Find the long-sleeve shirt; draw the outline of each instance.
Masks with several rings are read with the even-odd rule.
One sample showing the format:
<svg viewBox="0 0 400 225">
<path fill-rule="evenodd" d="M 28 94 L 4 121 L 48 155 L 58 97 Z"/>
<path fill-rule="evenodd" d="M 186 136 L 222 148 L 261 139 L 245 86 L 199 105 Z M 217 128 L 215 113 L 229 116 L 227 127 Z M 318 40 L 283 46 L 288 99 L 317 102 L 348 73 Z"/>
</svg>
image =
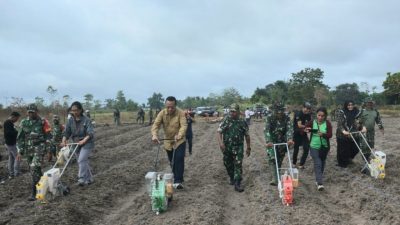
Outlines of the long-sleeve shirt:
<svg viewBox="0 0 400 225">
<path fill-rule="evenodd" d="M 66 124 L 64 135 L 68 141 L 69 137 L 70 139 L 71 137 L 74 142 L 77 142 L 83 139 L 87 136 L 90 136 L 89 140 L 86 142 L 85 146 L 88 148 L 93 148 L 94 146 L 94 129 L 90 119 L 82 114 L 79 121 L 76 121 L 74 117 L 69 118 Z"/>
<path fill-rule="evenodd" d="M 178 146 L 184 142 L 185 142 L 185 139 L 187 127 L 187 123 L 186 118 L 184 113 L 180 108 L 176 108 L 175 112 L 169 115 L 167 109 L 163 109 L 158 114 L 152 126 L 151 132 L 153 136 L 158 137 L 158 132 L 162 124 L 164 133 L 164 139 L 172 139 L 170 140 L 164 140 L 164 147 L 166 150 L 170 150 L 174 149 L 174 146 Z M 182 138 L 175 143 L 174 139 L 176 134 Z"/>
<path fill-rule="evenodd" d="M 379 112 L 375 109 L 363 109 L 360 116 L 360 119 L 362 123 L 367 129 L 368 133 L 369 131 L 373 132 L 375 127 L 375 123 L 378 125 L 379 129 L 384 129 L 383 126 L 383 125 Z"/>
<path fill-rule="evenodd" d="M 4 123 L 3 128 L 4 126 L 4 135 L 5 143 L 8 145 L 13 146 L 11 145 L 16 145 L 17 138 L 18 132 L 15 128 L 14 123 L 9 119 L 7 119 Z"/>
</svg>

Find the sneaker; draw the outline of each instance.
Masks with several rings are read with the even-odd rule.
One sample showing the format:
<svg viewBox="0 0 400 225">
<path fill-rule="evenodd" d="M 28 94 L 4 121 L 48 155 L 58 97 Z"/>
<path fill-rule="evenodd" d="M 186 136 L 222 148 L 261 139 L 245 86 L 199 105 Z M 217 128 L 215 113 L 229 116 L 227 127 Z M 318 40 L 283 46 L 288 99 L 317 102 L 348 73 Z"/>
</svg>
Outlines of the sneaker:
<svg viewBox="0 0 400 225">
<path fill-rule="evenodd" d="M 0 184 L 4 184 L 5 182 L 6 181 L 2 180 L 1 179 Z"/>
<path fill-rule="evenodd" d="M 81 186 L 81 187 L 85 185 L 85 181 L 83 179 L 79 179 L 78 181 L 78 185 Z"/>
<path fill-rule="evenodd" d="M 277 184 L 277 183 L 274 178 L 273 180 L 271 180 L 269 184 L 273 186 L 276 186 Z"/>
<path fill-rule="evenodd" d="M 300 163 L 297 168 L 302 169 L 306 168 L 303 166 L 305 165 L 300 165 Z"/>
<path fill-rule="evenodd" d="M 180 189 L 180 190 L 185 188 L 183 187 L 182 183 L 174 183 L 173 186 L 175 189 Z"/>
<path fill-rule="evenodd" d="M 324 186 L 322 184 L 318 184 L 316 181 L 317 190 L 319 191 L 323 191 L 324 190 Z"/>
<path fill-rule="evenodd" d="M 30 197 L 26 200 L 31 201 L 36 201 L 36 198 L 33 196 Z"/>
</svg>

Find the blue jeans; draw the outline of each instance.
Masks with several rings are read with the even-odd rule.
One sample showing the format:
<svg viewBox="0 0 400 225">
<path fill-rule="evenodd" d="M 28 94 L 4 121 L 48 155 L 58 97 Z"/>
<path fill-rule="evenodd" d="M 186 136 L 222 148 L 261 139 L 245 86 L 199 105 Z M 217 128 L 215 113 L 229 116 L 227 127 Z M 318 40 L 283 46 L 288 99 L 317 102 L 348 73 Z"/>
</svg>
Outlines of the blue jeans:
<svg viewBox="0 0 400 225">
<path fill-rule="evenodd" d="M 181 144 L 177 147 L 177 148 L 170 151 L 167 150 L 167 153 L 169 161 L 172 165 L 173 168 L 172 169 L 174 176 L 174 183 L 181 183 L 185 180 L 183 178 L 184 170 L 184 166 L 185 150 L 186 142 L 185 142 Z M 174 162 L 172 164 L 173 152 L 175 152 L 174 158 Z"/>
<path fill-rule="evenodd" d="M 311 157 L 313 158 L 314 163 L 314 167 L 316 182 L 320 185 L 324 184 L 323 183 L 323 174 L 325 166 L 327 155 L 329 151 L 324 151 L 320 149 L 318 149 L 310 148 Z"/>
</svg>

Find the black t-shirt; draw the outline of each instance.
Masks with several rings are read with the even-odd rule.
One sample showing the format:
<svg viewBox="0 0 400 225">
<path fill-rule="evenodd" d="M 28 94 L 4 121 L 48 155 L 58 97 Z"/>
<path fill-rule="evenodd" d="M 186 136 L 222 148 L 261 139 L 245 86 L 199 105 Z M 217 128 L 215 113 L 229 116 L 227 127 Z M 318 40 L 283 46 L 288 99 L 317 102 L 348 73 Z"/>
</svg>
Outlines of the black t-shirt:
<svg viewBox="0 0 400 225">
<path fill-rule="evenodd" d="M 15 145 L 16 143 L 16 142 L 18 131 L 15 129 L 14 124 L 10 119 L 7 119 L 4 123 L 3 128 L 4 126 L 4 133 L 5 143 L 8 145 Z"/>
<path fill-rule="evenodd" d="M 305 135 L 305 133 L 300 131 L 302 130 L 298 128 L 298 121 L 301 121 L 301 124 L 304 125 L 310 121 L 311 121 L 311 114 L 304 114 L 302 110 L 295 112 L 293 127 L 294 129 L 294 134 L 297 135 Z"/>
</svg>

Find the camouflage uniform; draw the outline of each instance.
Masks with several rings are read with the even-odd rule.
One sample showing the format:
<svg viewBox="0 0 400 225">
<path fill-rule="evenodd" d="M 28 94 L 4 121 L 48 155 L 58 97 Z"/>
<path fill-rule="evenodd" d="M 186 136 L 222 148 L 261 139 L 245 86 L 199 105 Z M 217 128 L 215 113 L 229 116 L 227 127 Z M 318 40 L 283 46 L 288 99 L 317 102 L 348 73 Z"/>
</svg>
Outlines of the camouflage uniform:
<svg viewBox="0 0 400 225">
<path fill-rule="evenodd" d="M 141 108 L 140 108 L 137 114 L 137 117 L 136 122 L 139 123 L 139 120 L 141 124 L 143 124 L 145 119 L 145 113 L 143 109 Z"/>
<path fill-rule="evenodd" d="M 249 135 L 249 129 L 247 123 L 242 119 L 234 119 L 227 115 L 220 124 L 218 130 L 223 136 L 223 142 L 225 146 L 225 149 L 223 153 L 223 161 L 231 181 L 242 181 L 242 163 L 244 151 L 244 137 Z"/>
<path fill-rule="evenodd" d="M 282 117 L 280 118 L 275 114 L 283 109 L 283 105 L 279 104 L 274 107 L 274 112 L 266 117 L 265 122 L 265 127 L 264 131 L 265 139 L 266 143 L 285 143 L 293 138 L 293 127 L 290 118 L 286 115 L 282 113 Z M 278 172 L 276 168 L 275 154 L 273 148 L 266 148 L 267 154 L 267 158 L 269 165 L 271 171 L 275 171 L 273 179 L 270 184 L 277 183 Z M 285 156 L 286 150 L 285 146 L 281 145 L 276 147 L 277 158 L 278 164 L 278 168 L 280 168 L 283 160 Z"/>
<path fill-rule="evenodd" d="M 59 121 L 59 117 L 55 115 L 53 118 L 52 128 L 51 135 L 52 136 L 51 141 L 51 153 L 55 156 L 57 155 L 60 149 L 60 145 L 62 141 L 63 135 L 64 127 Z"/>
<path fill-rule="evenodd" d="M 36 119 L 25 118 L 21 121 L 17 138 L 17 146 L 19 154 L 25 156 L 30 167 L 32 178 L 32 196 L 29 200 L 34 200 L 36 195 L 36 184 L 39 182 L 40 178 L 43 174 L 41 168 L 41 160 L 45 154 L 46 142 L 48 138 L 50 130 L 50 127 L 47 120 L 40 118 L 38 115 Z M 28 106 L 28 112 L 34 111 L 37 112 L 37 109 L 35 105 L 32 104 Z"/>
<path fill-rule="evenodd" d="M 366 108 L 361 111 L 360 118 L 360 122 L 366 127 L 367 131 L 365 135 L 368 143 L 367 145 L 364 140 L 360 140 L 360 146 L 367 159 L 369 159 L 371 153 L 369 148 L 368 147 L 369 144 L 370 148 L 374 148 L 375 124 L 375 123 L 378 125 L 379 129 L 384 129 L 382 121 L 379 113 L 376 109 L 372 108 L 368 109 L 369 108 Z M 369 99 L 365 102 L 371 101 L 373 101 Z"/>
</svg>

